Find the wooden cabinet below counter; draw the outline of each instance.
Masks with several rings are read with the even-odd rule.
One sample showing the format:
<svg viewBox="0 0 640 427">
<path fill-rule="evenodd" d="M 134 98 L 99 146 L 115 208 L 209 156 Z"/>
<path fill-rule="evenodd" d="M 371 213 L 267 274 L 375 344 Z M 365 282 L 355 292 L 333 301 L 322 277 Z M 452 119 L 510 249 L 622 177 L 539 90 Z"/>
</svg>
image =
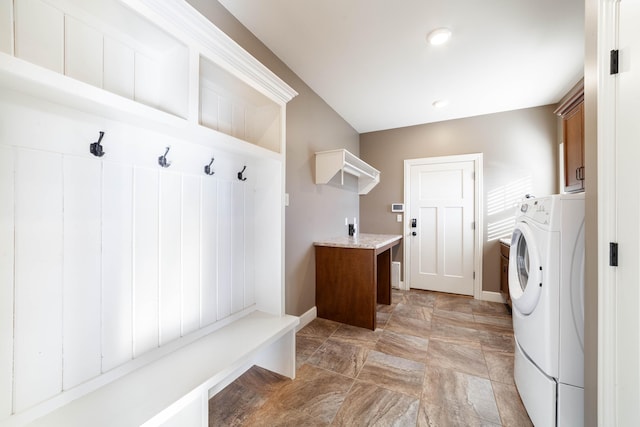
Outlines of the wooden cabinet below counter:
<svg viewBox="0 0 640 427">
<path fill-rule="evenodd" d="M 315 243 L 316 269 L 316 304 L 319 317 L 373 330 L 376 328 L 376 316 L 377 304 L 391 304 L 391 249 L 400 243 L 403 236 L 393 235 L 362 234 L 357 237 L 342 237 Z"/>
<path fill-rule="evenodd" d="M 501 264 L 501 268 L 500 291 L 504 298 L 506 303 L 511 307 L 511 303 L 509 291 L 509 259 L 510 245 L 503 241 L 500 242 Z"/>
</svg>

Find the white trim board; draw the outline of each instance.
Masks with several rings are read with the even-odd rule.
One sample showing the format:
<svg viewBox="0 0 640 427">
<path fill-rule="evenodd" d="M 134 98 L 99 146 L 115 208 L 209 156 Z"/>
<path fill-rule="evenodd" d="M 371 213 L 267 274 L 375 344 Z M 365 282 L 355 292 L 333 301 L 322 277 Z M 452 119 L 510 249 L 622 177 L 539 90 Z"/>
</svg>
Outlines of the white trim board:
<svg viewBox="0 0 640 427">
<path fill-rule="evenodd" d="M 479 299 L 485 301 L 501 303 L 506 303 L 505 299 L 502 294 L 502 293 L 494 291 L 487 291 L 483 290 Z"/>
<path fill-rule="evenodd" d="M 296 332 L 300 331 L 303 328 L 314 320 L 317 316 L 317 308 L 318 307 L 314 306 L 306 312 L 299 316 L 299 323 L 296 328 Z"/>
<path fill-rule="evenodd" d="M 407 288 L 405 288 L 404 281 L 401 280 L 399 283 L 398 287 L 396 287 L 392 286 L 392 290 L 410 290 Z"/>
</svg>

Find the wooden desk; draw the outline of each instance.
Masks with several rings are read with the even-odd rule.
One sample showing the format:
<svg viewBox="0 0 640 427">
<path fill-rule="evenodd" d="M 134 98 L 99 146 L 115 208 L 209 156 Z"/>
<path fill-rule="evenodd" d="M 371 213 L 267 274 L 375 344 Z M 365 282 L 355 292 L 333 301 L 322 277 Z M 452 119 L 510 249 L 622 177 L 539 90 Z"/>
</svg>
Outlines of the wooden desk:
<svg viewBox="0 0 640 427">
<path fill-rule="evenodd" d="M 342 237 L 314 243 L 316 259 L 316 304 L 319 317 L 374 330 L 376 326 L 376 312 L 377 304 L 391 304 L 391 249 L 400 243 L 402 236 L 394 235 L 360 234 L 357 238 Z"/>
</svg>

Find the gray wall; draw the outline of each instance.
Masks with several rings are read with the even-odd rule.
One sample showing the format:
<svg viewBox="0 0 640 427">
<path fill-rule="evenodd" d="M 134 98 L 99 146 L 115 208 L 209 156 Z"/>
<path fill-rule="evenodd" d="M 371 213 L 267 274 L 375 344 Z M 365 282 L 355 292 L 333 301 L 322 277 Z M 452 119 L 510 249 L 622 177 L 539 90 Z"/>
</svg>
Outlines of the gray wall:
<svg viewBox="0 0 640 427">
<path fill-rule="evenodd" d="M 358 216 L 359 199 L 352 182 L 347 182 L 344 188 L 336 185 L 314 185 L 314 152 L 338 148 L 345 148 L 358 156 L 359 134 L 335 112 L 217 1 L 209 0 L 188 0 L 190 4 L 299 93 L 287 106 L 286 130 L 287 148 L 287 165 L 286 190 L 289 194 L 291 204 L 286 209 L 286 252 L 285 259 L 286 313 L 294 315 L 300 315 L 315 306 L 315 261 L 312 241 L 347 233 L 343 218 Z"/>
<path fill-rule="evenodd" d="M 363 159 L 381 171 L 381 183 L 367 195 L 360 198 L 361 231 L 402 234 L 402 224 L 396 221 L 396 215 L 390 212 L 390 203 L 403 201 L 404 160 L 409 159 L 475 153 L 484 153 L 484 214 L 483 289 L 489 291 L 499 291 L 500 271 L 499 240 L 488 240 L 487 227 L 513 217 L 515 211 L 511 209 L 487 215 L 487 209 L 496 205 L 487 199 L 488 195 L 496 196 L 513 187 L 523 196 L 527 192 L 540 196 L 557 193 L 557 170 L 558 156 L 557 133 L 557 119 L 553 112 L 555 105 L 533 108 L 363 134 L 360 137 L 360 154 Z"/>
</svg>

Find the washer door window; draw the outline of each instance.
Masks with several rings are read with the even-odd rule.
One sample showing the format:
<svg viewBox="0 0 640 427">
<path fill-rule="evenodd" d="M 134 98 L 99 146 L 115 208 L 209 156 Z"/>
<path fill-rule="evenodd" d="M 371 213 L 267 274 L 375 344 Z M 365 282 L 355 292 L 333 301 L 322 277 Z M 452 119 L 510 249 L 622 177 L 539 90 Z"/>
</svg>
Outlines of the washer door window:
<svg viewBox="0 0 640 427">
<path fill-rule="evenodd" d="M 541 294 L 542 276 L 539 252 L 531 230 L 526 223 L 521 222 L 516 224 L 512 239 L 510 250 L 509 275 L 509 289 L 512 302 L 521 314 L 527 315 L 531 313 L 535 308 Z"/>
</svg>

